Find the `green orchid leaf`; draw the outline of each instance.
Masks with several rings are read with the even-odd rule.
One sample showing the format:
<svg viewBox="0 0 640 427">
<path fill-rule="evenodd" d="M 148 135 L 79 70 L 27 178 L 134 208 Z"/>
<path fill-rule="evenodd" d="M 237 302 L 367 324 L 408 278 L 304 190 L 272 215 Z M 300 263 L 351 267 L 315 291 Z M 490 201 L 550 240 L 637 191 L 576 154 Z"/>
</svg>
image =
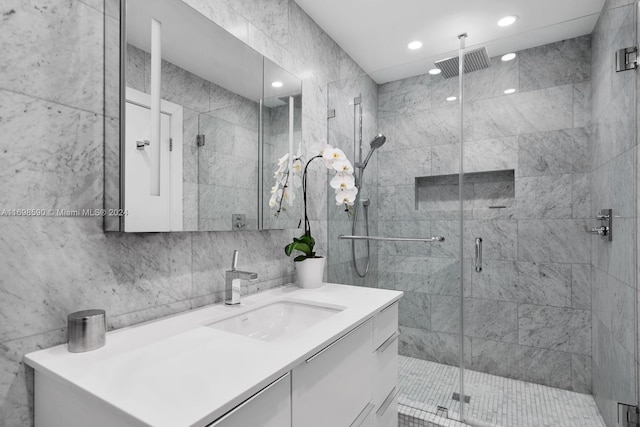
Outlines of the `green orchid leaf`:
<svg viewBox="0 0 640 427">
<path fill-rule="evenodd" d="M 297 241 L 295 241 L 285 247 L 285 252 L 287 256 L 290 256 L 293 251 L 297 250 L 304 253 L 305 255 L 309 255 L 312 251 L 312 248 L 308 247 L 310 246 L 305 243 Z"/>
<path fill-rule="evenodd" d="M 294 261 L 298 262 L 306 260 L 308 257 L 305 255 L 300 255 L 295 258 L 294 257 Z"/>
</svg>

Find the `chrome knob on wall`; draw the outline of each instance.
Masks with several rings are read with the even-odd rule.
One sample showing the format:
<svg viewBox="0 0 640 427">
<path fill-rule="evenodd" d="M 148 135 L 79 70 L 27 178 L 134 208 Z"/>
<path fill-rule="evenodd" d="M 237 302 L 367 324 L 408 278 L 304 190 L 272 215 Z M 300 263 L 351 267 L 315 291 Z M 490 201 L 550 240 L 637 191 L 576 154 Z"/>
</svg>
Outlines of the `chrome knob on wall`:
<svg viewBox="0 0 640 427">
<path fill-rule="evenodd" d="M 609 227 L 605 226 L 600 226 L 602 227 L 593 228 L 591 229 L 591 233 L 596 234 L 603 236 L 607 236 L 609 233 Z"/>
<path fill-rule="evenodd" d="M 607 237 L 609 241 L 612 241 L 613 219 L 613 209 L 602 209 L 599 214 L 595 215 L 597 220 L 601 221 L 601 226 L 586 230 L 591 233 L 596 234 L 603 237 Z"/>
</svg>

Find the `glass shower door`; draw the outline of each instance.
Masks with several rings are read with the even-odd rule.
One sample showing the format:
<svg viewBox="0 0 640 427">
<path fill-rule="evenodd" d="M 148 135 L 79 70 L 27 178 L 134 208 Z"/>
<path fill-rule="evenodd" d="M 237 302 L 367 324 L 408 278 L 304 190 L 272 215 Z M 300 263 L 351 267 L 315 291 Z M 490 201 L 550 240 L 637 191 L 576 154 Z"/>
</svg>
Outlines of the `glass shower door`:
<svg viewBox="0 0 640 427">
<path fill-rule="evenodd" d="M 612 51 L 636 44 L 636 4 L 612 8 L 607 4 L 593 34 L 516 52 L 510 61 L 495 56 L 488 67 L 464 74 L 463 125 L 464 258 L 468 273 L 463 301 L 464 371 L 464 392 L 468 397 L 463 416 L 467 424 L 483 426 L 618 426 L 618 402 L 637 405 L 636 246 L 637 238 L 636 183 L 636 77 L 633 72 L 615 73 Z M 597 219 L 611 210 L 613 218 L 611 238 L 590 231 L 609 224 Z M 469 37 L 467 54 L 484 46 L 475 46 Z M 612 18 L 623 24 L 611 28 Z"/>
<path fill-rule="evenodd" d="M 381 150 L 379 157 L 379 228 L 382 236 L 425 237 L 444 237 L 445 241 L 422 244 L 404 243 L 379 245 L 379 286 L 405 291 L 400 304 L 400 364 L 399 387 L 403 392 L 399 401 L 401 405 L 452 419 L 460 419 L 461 407 L 460 396 L 461 314 L 461 284 L 460 230 L 461 210 L 459 196 L 460 110 L 458 104 L 459 86 L 456 78 L 447 78 L 426 73 L 379 86 L 379 130 L 389 135 L 389 141 Z"/>
</svg>

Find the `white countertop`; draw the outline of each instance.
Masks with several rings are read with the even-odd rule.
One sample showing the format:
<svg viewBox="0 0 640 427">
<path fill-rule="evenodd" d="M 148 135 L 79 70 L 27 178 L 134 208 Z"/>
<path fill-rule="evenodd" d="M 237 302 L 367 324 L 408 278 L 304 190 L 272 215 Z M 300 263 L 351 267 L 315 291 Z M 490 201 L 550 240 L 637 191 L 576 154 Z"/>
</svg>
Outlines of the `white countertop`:
<svg viewBox="0 0 640 427">
<path fill-rule="evenodd" d="M 85 353 L 68 353 L 66 344 L 27 354 L 24 361 L 39 372 L 91 394 L 126 415 L 132 426 L 174 427 L 205 426 L 225 413 L 341 335 L 401 298 L 403 292 L 333 284 L 327 284 L 317 289 L 302 289 L 295 287 L 285 287 L 243 297 L 241 307 L 229 307 L 220 303 L 134 326 L 108 332 L 105 347 Z M 278 300 L 303 300 L 312 303 L 344 306 L 344 310 L 281 342 L 267 342 L 210 328 L 205 325 Z"/>
</svg>

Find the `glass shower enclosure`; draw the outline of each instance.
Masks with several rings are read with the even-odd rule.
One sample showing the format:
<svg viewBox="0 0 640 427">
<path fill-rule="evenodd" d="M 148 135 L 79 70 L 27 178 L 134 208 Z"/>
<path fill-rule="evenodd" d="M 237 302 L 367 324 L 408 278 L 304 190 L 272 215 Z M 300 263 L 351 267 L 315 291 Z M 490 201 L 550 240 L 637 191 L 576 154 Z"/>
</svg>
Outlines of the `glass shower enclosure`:
<svg viewBox="0 0 640 427">
<path fill-rule="evenodd" d="M 368 221 L 359 214 L 354 231 L 352 218 L 329 202 L 329 281 L 405 291 L 400 307 L 400 410 L 437 424 L 448 418 L 479 426 L 618 426 L 619 403 L 637 405 L 637 201 L 636 72 L 615 73 L 613 51 L 636 44 L 637 3 L 622 5 L 607 2 L 592 33 L 515 52 L 512 58 L 490 57 L 500 40 L 475 46 L 472 35 L 459 37 L 459 51 L 441 55 L 440 75 L 423 74 L 378 85 L 364 74 L 329 84 L 328 143 L 342 148 L 357 163 L 368 153 L 370 141 L 380 132 L 388 139 L 371 157 L 361 187 L 361 210 L 367 203 Z M 440 242 L 371 241 L 368 275 L 360 277 L 367 253 L 365 241 L 358 241 L 352 257 L 351 242 L 337 239 L 339 235 L 366 235 L 366 222 L 371 236 L 420 238 L 445 237 Z"/>
</svg>

